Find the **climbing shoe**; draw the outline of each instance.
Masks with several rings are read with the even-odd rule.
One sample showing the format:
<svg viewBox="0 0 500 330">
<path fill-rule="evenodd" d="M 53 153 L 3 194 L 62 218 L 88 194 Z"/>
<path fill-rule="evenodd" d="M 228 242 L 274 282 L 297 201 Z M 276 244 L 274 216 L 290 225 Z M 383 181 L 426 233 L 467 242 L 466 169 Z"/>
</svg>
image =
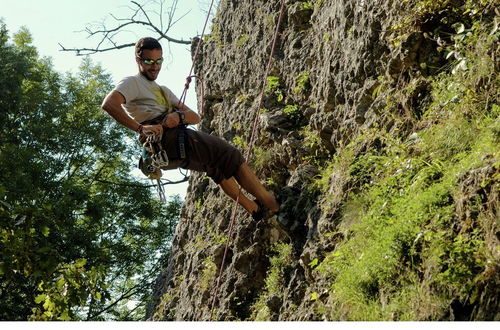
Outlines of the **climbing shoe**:
<svg viewBox="0 0 500 330">
<path fill-rule="evenodd" d="M 264 205 L 257 199 L 253 201 L 257 204 L 258 208 L 256 212 L 255 210 L 252 214 L 252 218 L 256 221 L 260 221 L 264 219 L 267 215 L 267 210 Z"/>
</svg>

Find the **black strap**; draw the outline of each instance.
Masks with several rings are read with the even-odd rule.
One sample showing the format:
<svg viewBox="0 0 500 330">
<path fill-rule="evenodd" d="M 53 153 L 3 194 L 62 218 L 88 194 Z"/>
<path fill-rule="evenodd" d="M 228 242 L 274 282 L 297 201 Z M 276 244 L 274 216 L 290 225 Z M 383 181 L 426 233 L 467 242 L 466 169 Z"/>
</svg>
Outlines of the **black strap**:
<svg viewBox="0 0 500 330">
<path fill-rule="evenodd" d="M 177 143 L 178 147 L 178 152 L 180 159 L 185 160 L 187 159 L 187 146 L 186 125 L 180 125 L 182 126 L 178 126 Z"/>
<path fill-rule="evenodd" d="M 168 113 L 164 113 L 152 119 L 141 122 L 142 125 L 154 125 L 161 124 L 163 120 L 167 114 Z"/>
</svg>

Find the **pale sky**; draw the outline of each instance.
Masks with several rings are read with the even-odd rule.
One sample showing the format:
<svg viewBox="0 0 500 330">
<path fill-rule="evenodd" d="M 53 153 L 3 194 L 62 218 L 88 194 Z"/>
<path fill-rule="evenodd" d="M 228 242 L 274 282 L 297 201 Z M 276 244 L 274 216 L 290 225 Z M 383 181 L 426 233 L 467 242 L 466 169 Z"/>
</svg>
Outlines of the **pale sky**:
<svg viewBox="0 0 500 330">
<path fill-rule="evenodd" d="M 84 32 L 77 32 L 85 29 L 89 24 L 105 22 L 112 28 L 117 22 L 110 16 L 111 12 L 116 18 L 128 18 L 133 11 L 129 8 L 138 8 L 129 0 L 27 0 L 23 1 L 13 0 L 0 0 L 0 17 L 4 20 L 11 36 L 22 26 L 26 26 L 33 36 L 33 43 L 42 57 L 52 57 L 55 70 L 62 73 L 67 72 L 77 73 L 82 58 L 71 52 L 61 52 L 59 42 L 67 48 L 89 48 L 95 46 L 99 39 L 87 39 L 88 35 Z M 157 82 L 168 87 L 179 97 L 184 87 L 185 79 L 191 66 L 191 58 L 188 45 L 172 44 L 162 41 L 166 61 L 163 66 Z M 178 18 L 186 14 L 171 30 L 170 36 L 177 39 L 189 39 L 201 33 L 210 1 L 206 0 L 178 0 L 178 6 L 176 14 Z M 96 54 L 90 56 L 93 61 L 100 64 L 111 75 L 115 84 L 124 77 L 137 73 L 133 47 Z M 133 43 L 142 36 L 155 36 L 154 32 L 148 31 L 145 27 L 131 26 L 126 33 L 119 36 L 122 42 Z M 184 199 L 187 183 L 175 185 L 169 185 L 165 187 L 168 194 L 180 194 Z M 186 102 L 192 109 L 196 109 L 196 99 L 193 82 Z M 141 4 L 146 4 L 145 8 L 155 12 L 159 10 L 158 1 L 136 0 Z M 164 172 L 164 179 L 179 180 L 178 170 Z M 174 0 L 165 0 L 164 7 L 168 8 Z M 206 33 L 211 32 L 208 26 Z M 151 17 L 157 17 L 152 12 Z"/>
</svg>

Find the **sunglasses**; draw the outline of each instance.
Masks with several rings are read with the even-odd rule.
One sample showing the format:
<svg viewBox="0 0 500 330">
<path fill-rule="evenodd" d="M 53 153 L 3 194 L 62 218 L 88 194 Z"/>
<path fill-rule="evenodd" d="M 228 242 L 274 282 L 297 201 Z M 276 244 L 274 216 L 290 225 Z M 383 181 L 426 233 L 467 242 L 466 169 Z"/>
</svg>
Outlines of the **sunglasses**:
<svg viewBox="0 0 500 330">
<path fill-rule="evenodd" d="M 140 59 L 144 64 L 149 65 L 154 65 L 156 64 L 161 65 L 164 60 L 163 58 L 160 58 L 156 60 L 146 59 L 140 58 Z"/>
</svg>

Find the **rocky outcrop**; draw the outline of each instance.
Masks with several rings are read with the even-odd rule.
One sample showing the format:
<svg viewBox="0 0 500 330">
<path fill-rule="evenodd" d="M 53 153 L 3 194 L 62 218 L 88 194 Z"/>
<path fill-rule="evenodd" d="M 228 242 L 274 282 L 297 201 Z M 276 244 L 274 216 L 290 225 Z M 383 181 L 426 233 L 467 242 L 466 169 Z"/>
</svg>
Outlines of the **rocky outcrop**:
<svg viewBox="0 0 500 330">
<path fill-rule="evenodd" d="M 287 1 L 270 78 L 264 76 L 279 8 L 280 1 L 221 0 L 210 36 L 202 41 L 202 55 L 196 59 L 196 72 L 203 76 L 205 86 L 203 119 L 199 129 L 223 138 L 244 150 L 256 114 L 260 119 L 257 142 L 253 150 L 251 164 L 269 188 L 284 197 L 283 212 L 280 219 L 290 230 L 290 236 L 285 235 L 269 222 L 256 223 L 241 209 L 236 210 L 236 226 L 231 236 L 227 238 L 233 204 L 218 187 L 201 173 L 192 173 L 186 199 L 172 246 L 170 260 L 158 280 L 153 300 L 148 313 L 151 320 L 239 320 L 256 319 L 255 305 L 268 283 L 269 271 L 277 242 L 289 243 L 292 247 L 290 263 L 279 269 L 284 291 L 277 295 L 270 294 L 262 303 L 270 320 L 320 320 L 313 304 L 327 296 L 328 280 L 311 271 L 310 264 L 323 259 L 345 236 L 338 228 L 344 203 L 350 193 L 360 188 L 360 183 L 353 183 L 342 167 L 333 167 L 329 174 L 328 197 L 310 187 L 322 169 L 323 160 L 333 158 L 337 151 L 347 145 L 361 132 L 373 129 L 402 130 L 409 136 L 420 117 L 419 109 L 429 102 L 429 83 L 426 79 L 446 62 L 437 49 L 435 40 L 425 37 L 425 31 L 402 33 L 396 27 L 401 25 L 403 14 L 412 8 L 412 2 L 343 0 L 337 1 Z M 392 108 L 408 118 L 408 123 L 398 123 L 384 112 L 388 105 L 388 96 L 398 88 L 409 84 L 413 87 L 404 94 L 399 93 L 398 106 Z M 211 309 L 227 241 L 229 245 L 214 310 Z M 377 141 L 358 145 L 354 153 L 362 153 L 371 148 L 377 148 Z M 265 83 L 266 87 L 263 109 L 256 109 L 260 91 Z"/>
</svg>

